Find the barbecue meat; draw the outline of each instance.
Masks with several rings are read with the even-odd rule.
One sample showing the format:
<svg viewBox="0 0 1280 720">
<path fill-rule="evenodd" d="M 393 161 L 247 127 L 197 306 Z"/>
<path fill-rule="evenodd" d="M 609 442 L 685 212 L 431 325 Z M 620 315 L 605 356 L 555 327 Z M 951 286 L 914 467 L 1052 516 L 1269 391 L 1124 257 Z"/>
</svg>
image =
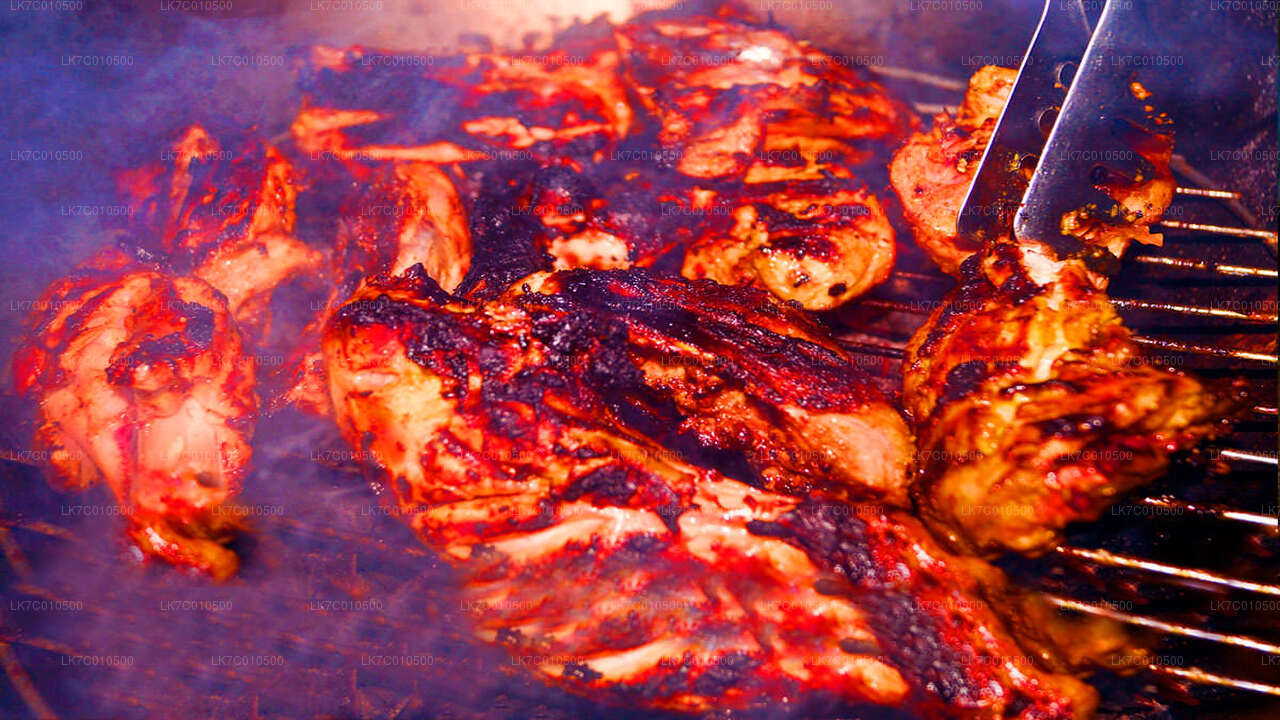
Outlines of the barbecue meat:
<svg viewBox="0 0 1280 720">
<path fill-rule="evenodd" d="M 1017 70 L 986 65 L 971 76 L 963 105 L 955 119 L 944 113 L 935 116 L 931 131 L 914 133 L 894 156 L 890 165 L 890 181 L 902 203 L 904 214 L 917 242 L 944 272 L 956 275 L 963 260 L 979 250 L 980 244 L 974 239 L 958 237 L 957 220 L 965 198 L 1017 75 Z"/>
<path fill-rule="evenodd" d="M 488 159 L 549 158 L 564 155 L 591 155 L 630 133 L 634 118 L 619 68 L 619 53 L 608 35 L 600 39 L 536 55 L 509 55 L 485 52 L 446 57 L 382 54 L 358 48 L 343 50 L 321 47 L 312 49 L 301 70 L 309 105 L 300 112 L 291 128 L 296 144 L 306 152 L 368 161 L 465 162 Z"/>
<path fill-rule="evenodd" d="M 485 186 L 468 208 L 477 254 L 501 259 L 476 268 L 463 284 L 464 294 L 501 292 L 511 280 L 538 270 L 654 268 L 669 252 L 684 250 L 683 275 L 759 287 L 818 311 L 836 307 L 888 278 L 894 259 L 894 236 L 886 214 L 855 171 L 877 153 L 886 154 L 914 125 L 914 117 L 876 85 L 831 57 L 775 29 L 717 17 L 677 21 L 645 19 L 601 33 L 602 26 L 567 34 L 564 49 L 548 54 L 513 56 L 482 52 L 420 62 L 421 56 L 314 48 L 304 64 L 302 85 L 309 102 L 292 125 L 296 146 L 313 156 L 363 164 L 409 161 L 425 164 L 456 164 L 461 185 Z M 708 202 L 733 208 L 721 218 L 704 216 Z M 510 208 L 494 207 L 498 195 Z"/>
<path fill-rule="evenodd" d="M 704 204 L 732 202 L 731 223 L 709 221 L 700 228 L 700 236 L 687 247 L 681 274 L 688 278 L 709 278 L 728 285 L 749 284 L 766 289 L 780 299 L 797 301 L 808 310 L 830 310 L 889 278 L 895 257 L 895 234 L 878 200 L 858 184 L 833 179 L 748 186 L 745 190 L 728 192 Z"/>
<path fill-rule="evenodd" d="M 678 151 L 677 169 L 684 174 L 701 178 L 741 177 L 751 169 L 765 180 L 770 156 L 792 151 L 807 162 L 811 178 L 818 177 L 823 155 L 833 159 L 866 161 L 877 144 L 895 145 L 913 126 L 914 117 L 881 88 L 830 56 L 776 29 L 717 16 L 680 19 L 641 19 L 617 28 L 628 80 L 646 109 L 659 118 L 661 145 Z"/>
<path fill-rule="evenodd" d="M 326 167 L 323 171 L 337 176 L 316 189 L 340 199 L 335 230 L 335 270 L 338 277 L 349 278 L 377 274 L 399 274 L 418 263 L 442 287 L 452 291 L 458 286 L 470 267 L 472 251 L 468 217 L 452 181 L 439 166 L 419 161 L 371 165 L 352 163 L 343 168 Z"/>
<path fill-rule="evenodd" d="M 52 475 L 67 487 L 83 488 L 105 479 L 127 519 L 129 536 L 144 552 L 224 578 L 235 572 L 236 556 L 224 546 L 234 522 L 222 509 L 237 492 L 251 455 L 249 442 L 257 409 L 254 367 L 224 296 L 199 278 L 174 276 L 132 266 L 122 254 L 106 253 L 82 270 L 53 284 L 40 300 L 28 343 L 14 358 L 16 388 L 38 399 L 40 422 L 34 444 L 48 454 Z"/>
<path fill-rule="evenodd" d="M 424 541 L 455 563 L 463 577 L 465 606 L 477 609 L 474 626 L 480 638 L 504 645 L 518 661 L 570 690 L 625 705 L 693 711 L 715 708 L 775 707 L 814 692 L 947 716 L 1048 718 L 1086 716 L 1095 704 L 1094 692 L 1081 682 L 1030 663 L 984 597 L 1001 586 L 996 571 L 977 560 L 948 556 L 912 519 L 879 507 L 766 492 L 697 466 L 637 433 L 614 416 L 604 399 L 613 386 L 633 383 L 639 371 L 618 343 L 601 343 L 598 352 L 577 353 L 582 337 L 618 337 L 628 332 L 599 318 L 526 311 L 519 302 L 467 303 L 449 297 L 413 270 L 404 279 L 369 283 L 338 313 L 324 344 L 336 416 L 345 436 L 375 463 L 402 513 Z"/>
<path fill-rule="evenodd" d="M 293 165 L 273 147 L 249 138 L 236 150 L 225 149 L 199 125 L 188 128 L 166 154 L 172 164 L 159 164 L 126 173 L 121 182 L 126 195 L 139 210 L 127 229 L 138 256 L 144 262 L 162 262 L 175 272 L 203 279 L 224 295 L 237 322 L 253 341 L 264 340 L 271 332 L 270 298 L 279 287 L 294 279 L 319 273 L 324 262 L 324 254 L 297 239 L 295 231 L 298 185 Z"/>
<path fill-rule="evenodd" d="M 680 177 L 657 168 L 650 151 L 621 152 L 617 159 L 584 165 L 568 162 L 544 165 L 534 170 L 525 190 L 515 200 L 513 213 L 537 219 L 532 225 L 535 246 L 552 261 L 544 269 L 620 269 L 650 266 L 664 254 L 683 246 L 692 233 L 686 218 L 677 217 L 666 211 L 678 202 L 684 191 Z"/>
<path fill-rule="evenodd" d="M 964 262 L 961 282 L 910 341 L 906 356 L 903 400 L 919 439 L 922 472 L 914 495 L 927 522 L 959 546 L 980 551 L 1010 550 L 1035 553 L 1051 548 L 1067 523 L 1094 519 L 1123 493 L 1164 473 L 1172 451 L 1189 448 L 1212 431 L 1224 408 L 1196 379 L 1157 366 L 1145 358 L 1080 260 L 1058 261 L 1045 246 L 1027 242 L 996 242 Z"/>
<path fill-rule="evenodd" d="M 765 184 L 689 182 L 687 178 L 635 162 L 605 162 L 579 168 L 567 163 L 537 169 L 526 193 L 516 198 L 513 214 L 537 218 L 532 228 L 536 249 L 548 258 L 537 269 L 620 269 L 652 266 L 668 253 L 684 250 L 681 274 L 692 279 L 709 278 L 726 285 L 752 285 L 815 310 L 829 309 L 859 295 L 890 276 L 895 252 L 893 229 L 876 198 L 857 180 L 781 181 Z M 510 243 L 514 225 L 505 223 L 502 236 Z"/>
<path fill-rule="evenodd" d="M 986 65 L 971 77 L 963 104 L 954 119 L 945 113 L 935 116 L 931 131 L 913 134 L 890 162 L 890 180 L 902 203 L 905 215 L 917 242 L 944 272 L 958 276 L 962 262 L 981 248 L 978 239 L 958 237 L 957 218 L 1017 75 L 1016 70 Z M 1173 199 L 1175 183 L 1169 167 L 1173 147 L 1169 137 L 1134 128 L 1126 129 L 1125 140 L 1132 148 L 1135 157 L 1127 173 L 1109 172 L 1095 177 L 1096 187 L 1118 203 L 1121 210 L 1119 217 L 1098 219 L 1085 210 L 1069 214 L 1062 222 L 1063 234 L 1076 236 L 1089 245 L 1121 258 L 1131 241 L 1160 245 L 1163 238 L 1147 229 L 1159 220 Z"/>
<path fill-rule="evenodd" d="M 643 273 L 596 273 L 579 271 L 532 276 L 512 289 L 502 301 L 519 307 L 541 325 L 576 329 L 578 334 L 562 338 L 557 348 L 585 363 L 590 356 L 625 350 L 627 361 L 641 372 L 631 379 L 677 408 L 680 417 L 656 419 L 655 427 L 679 427 L 694 434 L 704 445 L 743 453 L 767 489 L 799 495 L 812 493 L 905 505 L 908 475 L 912 460 L 912 441 L 900 415 L 842 349 L 801 312 L 750 288 L 730 288 Z M 636 388 L 614 383 L 607 397 L 614 403 L 637 400 Z M 614 329 L 618 335 L 590 335 L 590 324 Z M 638 402 L 650 411 L 656 404 L 643 395 Z"/>
</svg>

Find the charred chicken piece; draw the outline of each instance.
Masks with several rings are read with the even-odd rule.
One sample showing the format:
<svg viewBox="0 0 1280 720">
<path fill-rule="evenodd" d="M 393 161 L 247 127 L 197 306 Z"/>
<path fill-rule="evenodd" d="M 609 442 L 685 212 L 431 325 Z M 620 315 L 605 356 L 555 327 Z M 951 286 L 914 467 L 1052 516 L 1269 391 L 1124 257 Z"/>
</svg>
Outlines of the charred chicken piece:
<svg viewBox="0 0 1280 720">
<path fill-rule="evenodd" d="M 814 494 L 907 505 L 908 472 L 912 461 L 912 440 L 899 413 L 832 339 L 801 312 L 751 288 L 733 288 L 641 273 L 575 271 L 535 276 L 513 288 L 502 300 L 527 312 L 540 326 L 565 328 L 565 334 L 550 337 L 552 346 L 585 362 L 587 355 L 617 353 L 621 344 L 629 363 L 640 371 L 639 376 L 624 375 L 676 407 L 681 416 L 653 423 L 689 431 L 705 445 L 743 453 L 766 489 L 798 495 Z M 634 399 L 636 389 L 618 382 L 609 386 L 609 400 Z M 618 335 L 593 335 L 588 329 L 593 325 L 617 331 Z"/>
<path fill-rule="evenodd" d="M 822 157 L 862 162 L 869 158 L 868 147 L 881 143 L 895 144 L 913 127 L 914 117 L 881 88 L 830 56 L 776 29 L 718 17 L 645 20 L 618 27 L 617 34 L 629 80 L 645 107 L 660 120 L 660 143 L 679 152 L 678 171 L 697 178 L 740 177 L 750 170 L 761 180 L 768 180 L 769 156 L 790 151 L 806 159 L 810 179 L 821 177 Z"/>
<path fill-rule="evenodd" d="M 586 268 L 603 270 L 650 266 L 667 253 L 682 248 L 693 233 L 686 218 L 667 211 L 674 207 L 682 186 L 679 177 L 659 169 L 652 163 L 621 161 L 584 164 L 568 161 L 539 167 L 515 202 L 514 213 L 534 218 L 531 224 L 535 247 L 551 261 L 547 269 L 560 270 Z"/>
<path fill-rule="evenodd" d="M 585 268 L 605 270 L 638 267 L 680 268 L 681 274 L 690 279 L 709 278 L 726 285 L 753 285 L 785 300 L 795 300 L 810 310 L 834 308 L 890 277 L 895 251 L 893 229 L 877 200 L 856 180 L 799 181 L 749 185 L 695 181 L 647 164 L 616 162 L 579 166 L 569 162 L 534 169 L 525 191 L 511 194 L 509 215 L 496 231 L 498 243 L 510 245 L 527 236 L 528 254 L 535 256 L 527 271 Z"/>
<path fill-rule="evenodd" d="M 367 275 L 398 273 L 418 264 L 442 286 L 455 290 L 471 266 L 472 246 L 467 214 L 450 177 L 437 165 L 419 162 L 368 163 L 323 157 L 305 164 L 307 188 L 299 198 L 303 219 L 299 234 L 313 244 L 327 249 L 322 291 L 309 299 L 305 325 L 291 340 L 293 347 L 282 387 L 272 394 L 275 405 L 292 404 L 322 416 L 329 412 L 319 348 L 320 338 L 333 313 Z"/>
<path fill-rule="evenodd" d="M 963 204 L 1017 75 L 1017 70 L 986 65 L 971 77 L 962 107 L 955 119 L 945 113 L 935 115 L 931 131 L 914 133 L 894 156 L 889 167 L 891 184 L 901 200 L 905 217 L 912 230 L 916 242 L 944 272 L 956 275 L 962 262 L 980 248 L 980 242 L 958 236 L 957 221 Z"/>
<path fill-rule="evenodd" d="M 943 271 L 958 276 L 964 260 L 979 250 L 979 241 L 958 236 L 957 219 L 982 157 L 1017 76 L 1016 70 L 986 65 L 971 77 L 963 104 L 954 119 L 945 113 L 935 116 L 933 126 L 929 133 L 915 133 L 894 156 L 890 166 L 890 180 L 902 203 L 907 220 L 918 243 Z M 1098 188 L 1122 206 L 1124 217 L 1099 219 L 1082 210 L 1063 219 L 1063 233 L 1079 237 L 1092 247 L 1105 250 L 1120 258 L 1131 241 L 1160 245 L 1162 237 L 1148 230 L 1162 215 L 1172 201 L 1175 184 L 1169 166 L 1173 146 L 1168 137 L 1134 129 L 1129 140 L 1139 161 L 1133 176 L 1106 172 L 1095 179 Z"/>
<path fill-rule="evenodd" d="M 687 247 L 681 274 L 690 278 L 709 278 L 728 285 L 749 284 L 766 289 L 783 300 L 795 300 L 808 310 L 830 310 L 889 278 L 895 257 L 895 234 L 878 200 L 859 184 L 835 179 L 748 186 L 740 192 L 708 193 L 696 200 L 704 209 L 731 202 L 730 223 L 713 220 L 698 226 L 702 234 Z"/>
<path fill-rule="evenodd" d="M 105 479 L 120 505 L 132 540 L 143 552 L 225 579 L 238 566 L 235 554 L 224 546 L 234 528 L 233 516 L 223 510 L 237 492 L 252 452 L 249 444 L 258 405 L 253 390 L 255 370 L 223 295 L 199 278 L 168 275 L 130 265 L 123 254 L 106 253 L 86 268 L 53 284 L 38 304 L 29 341 L 14 358 L 16 388 L 38 399 L 40 423 L 34 443 L 49 454 L 52 476 L 68 487 L 85 488 Z"/>
<path fill-rule="evenodd" d="M 140 260 L 163 263 L 176 273 L 203 279 L 224 295 L 237 322 L 253 342 L 263 341 L 271 332 L 270 300 L 273 292 L 292 279 L 318 274 L 325 260 L 323 253 L 299 240 L 295 232 L 298 184 L 293 165 L 274 148 L 256 140 L 246 141 L 241 149 L 227 151 L 199 125 L 188 128 L 167 154 L 173 159 L 170 165 L 160 164 L 127 173 L 122 179 L 125 192 L 140 209 L 129 229 Z"/>
<path fill-rule="evenodd" d="M 634 118 L 619 69 L 619 55 L 611 37 L 588 44 L 541 54 L 509 55 L 487 52 L 440 58 L 417 55 L 386 55 L 353 48 L 346 51 L 322 47 L 313 49 L 302 71 L 309 104 L 296 118 L 291 131 L 300 149 L 313 154 L 329 154 L 346 159 L 448 163 L 519 156 L 547 158 L 565 154 L 589 156 L 630 133 Z"/>
<path fill-rule="evenodd" d="M 611 383 L 638 373 L 620 344 L 602 344 L 600 353 L 574 353 L 582 319 L 528 312 L 517 303 L 472 304 L 452 299 L 414 271 L 400 281 L 369 283 L 340 311 L 324 342 L 331 390 L 343 434 L 371 457 L 414 530 L 461 570 L 467 607 L 482 608 L 473 625 L 479 637 L 504 646 L 551 681 L 577 693 L 626 705 L 687 711 L 775 706 L 809 692 L 957 717 L 1087 717 L 1096 701 L 1094 691 L 1075 679 L 1015 659 L 1026 656 L 983 596 L 1000 586 L 998 571 L 976 560 L 949 556 L 910 518 L 875 507 L 805 500 L 760 490 L 694 466 L 615 421 L 601 397 Z M 625 328 L 591 327 L 591 335 L 625 334 Z"/>
<path fill-rule="evenodd" d="M 440 285 L 450 291 L 457 288 L 470 267 L 472 248 L 467 215 L 453 183 L 440 167 L 428 163 L 415 162 L 370 166 L 348 166 L 345 170 L 333 170 L 350 184 L 343 188 L 324 187 L 323 191 L 332 191 L 342 198 L 336 218 L 336 274 L 346 277 L 385 274 L 398 275 L 418 263 Z"/>
<path fill-rule="evenodd" d="M 1004 549 L 1035 554 L 1054 546 L 1068 522 L 1093 520 L 1122 494 L 1161 475 L 1169 464 L 1169 455 L 1211 434 L 1226 408 L 1195 379 L 1148 362 L 1080 260 L 1054 260 L 1050 249 L 1033 242 L 996 242 L 963 263 L 961 284 L 908 343 L 902 401 L 913 421 L 924 466 L 914 495 L 929 525 L 960 547 L 988 553 Z"/>
</svg>

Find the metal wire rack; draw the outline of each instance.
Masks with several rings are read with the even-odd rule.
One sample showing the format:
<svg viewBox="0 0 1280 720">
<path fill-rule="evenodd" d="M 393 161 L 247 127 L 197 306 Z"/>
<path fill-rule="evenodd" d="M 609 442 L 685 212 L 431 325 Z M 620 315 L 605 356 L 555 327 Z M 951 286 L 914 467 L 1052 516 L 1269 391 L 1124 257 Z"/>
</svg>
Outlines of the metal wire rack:
<svg viewBox="0 0 1280 720">
<path fill-rule="evenodd" d="M 1194 256 L 1205 240 L 1260 241 L 1275 253 L 1276 231 L 1258 228 L 1259 221 L 1242 206 L 1238 192 L 1210 187 L 1210 180 L 1177 155 L 1171 165 L 1183 183 L 1175 192 L 1175 204 L 1207 200 L 1217 201 L 1246 226 L 1167 219 L 1157 225 L 1172 241 L 1165 249 L 1145 248 L 1125 258 L 1127 268 L 1190 276 L 1188 295 L 1197 296 L 1201 285 L 1267 284 L 1260 302 L 1224 307 L 1202 303 L 1151 299 L 1151 278 L 1114 288 L 1112 301 L 1133 328 L 1156 330 L 1138 333 L 1134 339 L 1146 348 L 1195 359 L 1188 365 L 1205 374 L 1245 374 L 1257 380 L 1251 414 L 1235 426 L 1239 430 L 1252 423 L 1252 433 L 1235 432 L 1203 450 L 1202 465 L 1233 473 L 1256 487 L 1274 489 L 1277 454 L 1276 426 L 1275 385 L 1277 316 L 1275 298 L 1276 267 L 1225 263 Z M 898 378 L 906 341 L 954 282 L 908 248 L 908 256 L 881 290 L 857 303 L 851 313 L 858 317 L 841 341 L 852 352 L 881 360 L 870 364 L 888 378 Z M 1162 584 L 1211 597 L 1244 595 L 1264 599 L 1280 597 L 1280 585 L 1272 579 L 1247 577 L 1236 571 L 1205 568 L 1104 548 L 1106 538 L 1096 535 L 1085 538 L 1100 547 L 1061 544 L 1038 569 L 1071 567 L 1076 572 L 1116 571 L 1109 586 Z M 1062 594 L 1050 594 L 1050 601 L 1066 611 L 1103 616 L 1164 635 L 1257 653 L 1258 670 L 1276 665 L 1280 643 L 1238 631 L 1209 630 L 1200 623 L 1159 617 L 1160 608 L 1153 605 L 1151 615 L 1121 610 L 1105 597 L 1084 601 L 1068 596 L 1084 583 L 1059 583 Z M 1177 492 L 1140 496 L 1126 502 L 1152 510 L 1147 514 L 1231 525 L 1242 542 L 1274 542 L 1277 536 L 1276 505 L 1249 508 L 1233 506 L 1229 497 L 1210 502 L 1180 498 Z M 1148 671 L 1184 681 L 1280 697 L 1280 677 L 1265 681 L 1216 672 L 1193 665 L 1149 664 Z M 964 83 L 926 73 L 873 69 L 886 78 L 898 78 L 950 91 L 963 91 Z M 955 105 L 915 104 L 919 112 L 955 112 Z M 1178 337 L 1185 331 L 1191 335 L 1226 336 L 1216 342 Z M 1272 622 L 1260 630 L 1280 634 Z"/>
</svg>

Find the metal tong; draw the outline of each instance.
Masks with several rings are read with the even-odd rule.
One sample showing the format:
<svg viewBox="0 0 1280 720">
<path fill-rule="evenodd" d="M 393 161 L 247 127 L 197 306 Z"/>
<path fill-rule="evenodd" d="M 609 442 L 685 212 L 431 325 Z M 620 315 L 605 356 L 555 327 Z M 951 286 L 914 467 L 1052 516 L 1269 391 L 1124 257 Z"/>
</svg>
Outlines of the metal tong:
<svg viewBox="0 0 1280 720">
<path fill-rule="evenodd" d="M 1151 168 L 1133 147 L 1156 131 L 1161 120 L 1146 103 L 1132 63 L 1125 60 L 1149 43 L 1151 5 L 1141 0 L 1048 0 L 1008 101 L 983 156 L 958 220 L 958 232 L 978 243 L 1004 235 L 1043 241 L 1063 256 L 1082 256 L 1101 271 L 1113 272 L 1117 260 L 1102 248 L 1089 247 L 1076 238 L 1062 234 L 1061 223 L 1065 213 L 1081 210 L 1102 221 L 1121 225 L 1124 216 L 1116 202 L 1099 189 L 1100 182 L 1118 177 L 1150 177 Z"/>
</svg>

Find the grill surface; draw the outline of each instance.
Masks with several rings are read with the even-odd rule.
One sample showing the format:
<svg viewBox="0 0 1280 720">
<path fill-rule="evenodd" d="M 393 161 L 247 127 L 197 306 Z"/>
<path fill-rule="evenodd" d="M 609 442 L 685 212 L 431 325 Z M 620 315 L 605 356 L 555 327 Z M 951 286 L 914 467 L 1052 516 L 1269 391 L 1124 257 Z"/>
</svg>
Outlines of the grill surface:
<svg viewBox="0 0 1280 720">
<path fill-rule="evenodd" d="M 638 713 L 606 709 L 546 688 L 499 650 L 470 644 L 463 630 L 468 612 L 450 592 L 451 574 L 385 509 L 327 423 L 286 412 L 264 421 L 242 502 L 251 528 L 237 548 L 244 560 L 239 578 L 217 588 L 162 567 L 132 564 L 105 487 L 83 494 L 57 494 L 27 465 L 29 428 L 19 405 L 7 397 L 0 445 L 11 455 L 0 466 L 0 598 L 0 663 L 10 680 L 0 682 L 0 708 L 6 716 L 113 717 L 639 717 Z M 1127 322 L 1147 337 L 1191 345 L 1239 349 L 1273 358 L 1262 362 L 1153 347 L 1170 364 L 1214 379 L 1246 381 L 1252 408 L 1233 433 L 1095 522 L 1070 534 L 1068 546 L 1212 571 L 1269 588 L 1261 592 L 1096 562 L 1071 552 L 1006 563 L 1012 574 L 1089 608 L 1152 617 L 1209 631 L 1274 641 L 1280 637 L 1280 597 L 1275 591 L 1277 551 L 1276 515 L 1275 257 L 1257 240 L 1170 230 L 1165 249 L 1137 248 L 1112 286 L 1113 297 L 1270 315 L 1257 322 L 1121 306 Z M 31 134 L 14 139 L 22 148 L 91 150 L 75 167 L 23 168 L 2 200 L 13 231 L 6 237 L 0 330 L 10 339 L 40 287 L 104 241 L 85 218 L 60 215 L 60 206 L 109 202 L 109 168 L 147 160 L 162 134 L 189 121 L 231 112 L 275 130 L 296 102 L 284 73 L 230 76 L 201 67 L 211 52 L 264 50 L 277 37 L 259 17 L 219 25 L 102 9 L 95 17 L 44 18 L 18 36 L 4 94 Z M 1242 191 L 1245 209 L 1275 229 L 1275 64 L 1226 86 L 1201 85 L 1213 102 L 1190 102 L 1179 123 L 1178 150 L 1216 186 Z M 854 348 L 867 366 L 896 391 L 899 347 L 950 285 L 906 242 L 896 277 L 871 298 L 829 318 Z M 1266 711 L 1266 696 L 1200 684 L 1187 687 L 1147 674 L 1126 678 L 1103 672 L 1104 712 L 1117 717 L 1233 717 Z M 867 29 L 862 38 L 884 61 L 961 79 L 970 71 L 953 38 L 955 18 L 910 14 Z M 1276 655 L 1199 640 L 1167 637 L 1159 647 L 1166 665 L 1280 685 Z M 1021 4 L 989 3 L 989 20 L 967 16 L 973 54 L 1020 54 L 1033 18 Z M 147 64 L 134 76 L 71 77 L 49 70 L 69 45 L 81 52 L 134 52 Z M 1183 196 L 1169 219 L 1241 227 L 1242 220 L 1217 200 Z M 894 717 L 890 710 L 833 707 L 816 698 L 808 706 L 777 711 L 799 717 Z M 894 89 L 921 104 L 955 104 L 957 91 L 889 77 Z M 1262 276 L 1217 273 L 1140 260 L 1139 255 L 1264 268 Z M 1240 519 L 1196 512 L 1177 502 L 1241 510 Z M 840 6 L 831 15 L 858 13 Z"/>
</svg>

